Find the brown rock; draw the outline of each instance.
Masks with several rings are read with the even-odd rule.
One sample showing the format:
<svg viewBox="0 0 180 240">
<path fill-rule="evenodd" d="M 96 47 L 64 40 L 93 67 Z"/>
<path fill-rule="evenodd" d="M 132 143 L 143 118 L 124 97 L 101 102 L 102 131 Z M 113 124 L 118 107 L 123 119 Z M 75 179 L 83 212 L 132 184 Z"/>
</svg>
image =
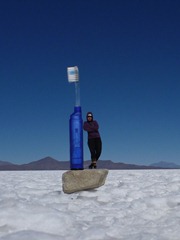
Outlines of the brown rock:
<svg viewBox="0 0 180 240">
<path fill-rule="evenodd" d="M 97 188 L 105 184 L 106 176 L 107 178 L 108 170 L 106 169 L 95 169 L 89 170 L 85 169 L 87 170 L 71 170 L 64 173 L 63 173 L 62 177 L 63 189 L 64 193 L 71 193 L 79 191 Z"/>
</svg>

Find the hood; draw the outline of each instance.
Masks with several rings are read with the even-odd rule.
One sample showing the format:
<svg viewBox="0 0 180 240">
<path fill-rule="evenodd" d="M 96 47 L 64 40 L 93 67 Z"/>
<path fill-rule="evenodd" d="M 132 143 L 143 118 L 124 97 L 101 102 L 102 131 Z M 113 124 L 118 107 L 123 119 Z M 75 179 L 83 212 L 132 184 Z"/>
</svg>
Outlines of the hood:
<svg viewBox="0 0 180 240">
<path fill-rule="evenodd" d="M 93 113 L 91 112 L 87 112 L 86 117 L 86 118 L 88 122 L 88 117 L 91 116 L 92 118 L 91 122 L 92 120 L 93 122 Z"/>
</svg>

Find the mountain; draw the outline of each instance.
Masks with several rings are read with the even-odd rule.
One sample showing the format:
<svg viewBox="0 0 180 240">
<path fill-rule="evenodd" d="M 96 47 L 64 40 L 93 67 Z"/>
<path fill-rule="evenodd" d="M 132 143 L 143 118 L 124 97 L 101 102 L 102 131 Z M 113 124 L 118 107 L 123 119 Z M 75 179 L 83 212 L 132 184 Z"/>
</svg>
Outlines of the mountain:
<svg viewBox="0 0 180 240">
<path fill-rule="evenodd" d="M 0 164 L 0 170 L 69 170 L 70 168 L 70 162 L 68 161 L 59 161 L 50 157 L 45 157 L 45 158 L 35 161 L 25 164 L 19 165 L 1 161 L 2 162 L 5 164 Z M 127 164 L 119 162 L 113 162 L 110 160 L 99 160 L 98 163 L 98 168 L 115 169 L 157 169 L 161 168 L 157 166 L 144 166 L 132 164 Z M 84 161 L 84 168 L 88 168 L 89 164 L 90 166 L 90 161 Z"/>
<path fill-rule="evenodd" d="M 161 162 L 154 163 L 149 166 L 151 166 L 163 168 L 170 169 L 180 169 L 180 165 L 174 164 L 176 163 L 169 162 L 159 161 Z"/>
<path fill-rule="evenodd" d="M 0 171 L 3 170 L 19 170 L 19 165 L 11 163 L 12 162 L 0 161 Z"/>
<path fill-rule="evenodd" d="M 50 157 L 46 157 L 42 159 L 39 159 L 41 160 L 31 162 L 27 164 L 23 164 L 19 167 L 21 167 L 21 170 L 65 170 L 69 168 L 70 164 L 68 161 L 59 161 L 54 159 Z"/>
<path fill-rule="evenodd" d="M 100 160 L 98 163 L 98 168 L 115 169 L 113 170 L 118 169 L 125 169 L 123 170 L 128 169 L 156 169 L 158 168 L 159 170 L 159 167 L 149 166 L 139 165 L 131 164 L 127 164 L 120 162 L 115 162 L 117 163 L 110 161 L 112 160 Z M 85 161 L 84 166 L 86 169 L 89 166 L 90 162 L 91 161 Z"/>
<path fill-rule="evenodd" d="M 54 159 L 50 157 L 45 157 L 45 158 L 35 161 L 25 164 L 17 165 L 19 164 L 13 164 L 8 162 L 4 162 L 4 164 L 0 164 L 0 170 L 64 170 L 69 169 L 69 162 L 67 161 L 59 161 Z"/>
<path fill-rule="evenodd" d="M 12 165 L 12 163 L 4 161 L 0 161 L 0 166 L 7 165 Z"/>
</svg>

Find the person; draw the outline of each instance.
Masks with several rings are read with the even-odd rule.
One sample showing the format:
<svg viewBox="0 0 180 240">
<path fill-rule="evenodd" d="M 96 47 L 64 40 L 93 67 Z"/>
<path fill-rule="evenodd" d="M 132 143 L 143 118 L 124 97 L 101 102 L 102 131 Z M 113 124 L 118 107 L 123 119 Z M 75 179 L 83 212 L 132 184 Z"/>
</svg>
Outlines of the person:
<svg viewBox="0 0 180 240">
<path fill-rule="evenodd" d="M 91 157 L 91 163 L 89 166 L 90 169 L 95 168 L 96 168 L 96 164 L 101 154 L 102 148 L 102 143 L 99 131 L 98 132 L 99 127 L 98 122 L 93 119 L 93 114 L 92 112 L 88 112 L 86 116 L 86 120 L 83 125 L 83 129 L 88 132 L 88 146 L 90 151 Z"/>
</svg>

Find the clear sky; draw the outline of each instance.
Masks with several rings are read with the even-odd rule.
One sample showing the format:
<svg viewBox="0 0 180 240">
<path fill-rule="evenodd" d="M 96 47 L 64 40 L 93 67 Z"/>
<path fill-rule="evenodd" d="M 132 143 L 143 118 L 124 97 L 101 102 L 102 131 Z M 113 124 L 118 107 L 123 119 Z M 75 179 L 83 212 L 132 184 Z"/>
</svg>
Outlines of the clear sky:
<svg viewBox="0 0 180 240">
<path fill-rule="evenodd" d="M 103 146 L 101 159 L 138 164 L 149 164 L 160 161 L 180 163 L 180 149 L 179 145 L 180 133 L 180 0 L 106 0 L 102 1 L 94 0 L 89 1 L 83 0 L 8 0 L 0 2 L 0 160 L 16 163 L 24 163 L 50 156 L 58 160 L 69 160 L 69 116 L 73 112 L 75 101 L 74 85 L 67 82 L 67 67 L 78 65 L 80 75 L 81 104 L 84 120 L 87 111 L 93 111 L 95 119 L 99 122 Z M 84 132 L 84 159 L 88 160 L 90 158 L 87 146 L 87 136 Z"/>
</svg>

